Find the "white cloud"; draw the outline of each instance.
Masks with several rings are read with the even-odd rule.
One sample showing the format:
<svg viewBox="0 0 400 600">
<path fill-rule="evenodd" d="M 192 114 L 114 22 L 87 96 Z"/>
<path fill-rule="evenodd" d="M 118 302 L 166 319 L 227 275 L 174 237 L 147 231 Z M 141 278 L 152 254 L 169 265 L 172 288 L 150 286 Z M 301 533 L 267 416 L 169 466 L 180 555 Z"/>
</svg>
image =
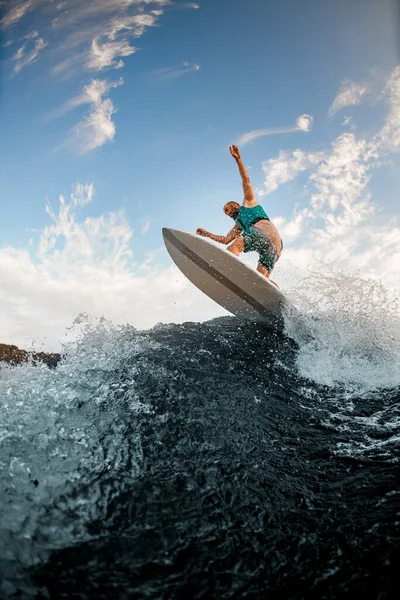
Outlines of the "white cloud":
<svg viewBox="0 0 400 600">
<path fill-rule="evenodd" d="M 343 208 L 350 212 L 354 210 L 355 203 L 367 186 L 369 179 L 369 171 L 371 167 L 371 159 L 378 157 L 374 145 L 363 139 L 357 140 L 353 134 L 345 133 L 338 137 L 333 144 L 331 154 L 322 161 L 314 173 L 310 175 L 310 180 L 318 190 L 311 197 L 311 203 L 315 210 L 327 206 L 334 211 L 341 204 Z"/>
<path fill-rule="evenodd" d="M 74 190 L 71 195 L 71 204 L 74 206 L 83 206 L 92 203 L 93 199 L 94 188 L 93 184 L 77 184 Z"/>
<path fill-rule="evenodd" d="M 121 31 L 125 31 L 132 32 L 133 37 L 141 37 L 147 28 L 155 25 L 157 17 L 163 14 L 163 10 L 154 10 L 149 13 L 141 13 L 133 16 L 117 17 L 112 20 L 110 24 L 109 30 L 107 33 L 109 40 L 113 41 Z"/>
<path fill-rule="evenodd" d="M 108 98 L 103 98 L 111 89 L 122 85 L 123 81 L 122 78 L 116 82 L 110 82 L 106 80 L 100 80 L 96 79 L 86 86 L 81 94 L 72 98 L 64 105 L 49 117 L 52 118 L 59 116 L 84 104 L 90 104 L 89 114 L 75 126 L 66 142 L 61 145 L 59 149 L 66 148 L 70 148 L 79 154 L 87 152 L 101 146 L 105 143 L 114 139 L 115 133 L 115 125 L 112 119 L 112 115 L 116 112 L 112 101 Z"/>
<path fill-rule="evenodd" d="M 25 67 L 36 59 L 42 49 L 44 49 L 48 44 L 44 42 L 43 38 L 39 37 L 37 32 L 32 32 L 32 34 L 26 36 L 30 41 L 25 42 L 17 51 L 13 58 L 16 62 L 14 69 L 14 73 L 18 73 Z M 33 46 L 29 52 L 26 52 L 27 46 L 32 45 L 33 42 Z"/>
<path fill-rule="evenodd" d="M 389 152 L 398 152 L 400 148 L 400 67 L 396 67 L 389 76 L 384 90 L 389 106 L 388 116 L 383 127 L 369 138 L 358 138 L 352 133 L 345 133 L 337 137 L 332 144 L 330 151 L 325 151 L 313 165 L 307 165 L 311 170 L 306 188 L 309 195 L 309 203 L 301 209 L 296 208 L 291 219 L 278 218 L 274 220 L 288 243 L 296 240 L 297 244 L 285 249 L 286 260 L 298 269 L 304 270 L 314 259 L 336 270 L 341 268 L 347 272 L 360 273 L 365 277 L 385 279 L 387 287 L 400 290 L 400 226 L 396 217 L 383 215 L 382 211 L 372 198 L 368 186 L 373 170 L 389 158 Z M 305 153 L 298 151 L 297 159 L 282 155 L 265 163 L 267 174 L 272 173 L 272 185 L 286 181 L 288 176 L 302 169 L 307 158 Z"/>
<path fill-rule="evenodd" d="M 299 211 L 295 210 L 291 219 L 286 219 L 282 217 L 277 217 L 273 219 L 274 223 L 278 229 L 282 238 L 287 243 L 292 242 L 301 236 L 304 230 L 305 225 L 308 220 L 315 218 L 313 211 L 308 208 L 305 208 Z"/>
<path fill-rule="evenodd" d="M 304 114 L 297 118 L 295 126 L 289 127 L 267 128 L 255 130 L 246 133 L 241 135 L 236 142 L 237 144 L 242 146 L 247 144 L 258 138 L 263 136 L 280 134 L 291 133 L 298 131 L 302 131 L 307 132 L 311 130 L 313 122 L 312 115 Z"/>
<path fill-rule="evenodd" d="M 356 139 L 353 134 L 344 133 L 333 142 L 331 151 L 319 156 L 319 160 L 314 162 L 313 169 L 308 179 L 309 205 L 300 210 L 296 209 L 291 219 L 282 221 L 282 236 L 288 235 L 287 242 L 302 237 L 301 246 L 312 249 L 314 259 L 320 260 L 327 264 L 341 265 L 345 262 L 353 266 L 362 265 L 361 257 L 365 255 L 365 246 L 373 229 L 372 225 L 366 225 L 368 219 L 373 222 L 374 205 L 371 200 L 368 188 L 371 172 L 378 156 L 374 144 L 364 139 Z M 377 261 L 375 266 L 381 263 Z"/>
<path fill-rule="evenodd" d="M 174 79 L 200 70 L 200 66 L 197 63 L 191 64 L 186 61 L 183 61 L 182 66 L 174 67 L 168 67 L 160 69 L 154 70 L 151 74 L 161 79 L 166 80 Z"/>
<path fill-rule="evenodd" d="M 141 220 L 140 224 L 140 228 L 142 235 L 146 234 L 149 231 L 150 227 L 150 220 L 148 216 L 147 216 Z"/>
<path fill-rule="evenodd" d="M 49 120 L 59 117 L 84 104 L 95 104 L 101 101 L 103 96 L 107 94 L 112 89 L 118 87 L 123 84 L 123 80 L 121 77 L 119 80 L 113 82 L 108 80 L 94 79 L 84 87 L 82 93 L 72 97 L 59 108 L 51 112 L 48 116 Z"/>
<path fill-rule="evenodd" d="M 64 45 L 64 53 L 68 54 L 52 68 L 54 74 L 64 74 L 75 70 L 77 66 L 76 61 L 76 54 L 79 53 L 80 60 L 78 64 L 78 68 L 86 68 L 90 70 L 103 70 L 107 68 L 113 68 L 118 69 L 124 66 L 123 59 L 135 53 L 137 49 L 129 43 L 129 38 L 139 38 L 144 34 L 148 27 L 155 26 L 159 17 L 163 14 L 163 10 L 150 10 L 147 14 L 138 2 L 132 2 L 126 9 L 139 11 L 135 14 L 121 16 L 117 4 L 106 6 L 102 4 L 98 9 L 102 8 L 109 12 L 117 13 L 117 17 L 112 14 L 99 18 L 92 12 L 85 13 L 85 18 L 79 23 L 74 22 L 75 18 L 79 15 L 82 7 L 76 8 L 75 13 L 68 10 L 65 16 L 52 25 L 62 28 L 68 32 Z M 159 1 L 158 5 L 165 6 L 169 4 Z"/>
<path fill-rule="evenodd" d="M 92 103 L 96 103 L 101 101 L 103 95 L 107 93 L 110 89 L 115 88 L 123 84 L 122 77 L 116 82 L 110 82 L 106 80 L 92 80 L 91 83 L 85 86 L 83 94 L 80 97 L 82 103 L 88 102 Z"/>
<path fill-rule="evenodd" d="M 101 146 L 108 141 L 112 141 L 115 135 L 115 125 L 111 118 L 115 110 L 113 103 L 109 98 L 107 98 L 93 104 L 90 109 L 89 115 L 81 123 L 77 125 L 75 129 L 77 141 L 78 153 L 84 153 Z"/>
<path fill-rule="evenodd" d="M 12 26 L 22 20 L 28 12 L 40 8 L 42 4 L 47 4 L 45 15 L 55 16 L 57 25 L 62 27 L 72 25 L 82 24 L 84 22 L 98 20 L 106 18 L 110 14 L 129 10 L 130 9 L 143 10 L 143 6 L 148 5 L 157 5 L 161 7 L 172 4 L 171 0 L 91 0 L 87 3 L 80 0 L 68 0 L 68 2 L 53 2 L 49 5 L 48 0 L 12 0 L 8 3 L 10 7 L 0 22 L 0 25 L 5 29 Z M 189 6 L 186 8 L 196 8 L 196 6 Z"/>
<path fill-rule="evenodd" d="M 307 114 L 302 114 L 296 121 L 297 129 L 301 131 L 305 131 L 306 132 L 311 130 L 313 122 L 313 120 L 312 116 Z"/>
<path fill-rule="evenodd" d="M 22 249 L 4 246 L 0 248 L 0 299 L 3 309 L 0 315 L 0 337 L 3 342 L 30 348 L 33 339 L 43 341 L 46 349 L 59 349 L 68 328 L 80 313 L 86 313 L 97 319 L 103 316 L 116 324 L 128 322 L 137 328 L 148 328 L 159 322 L 180 322 L 197 319 L 200 312 L 203 319 L 221 315 L 225 312 L 191 285 L 175 266 L 159 266 L 159 254 L 145 257 L 144 263 L 146 268 L 134 261 L 131 247 L 133 232 L 122 211 L 95 218 L 89 217 L 80 222 L 76 211 L 93 193 L 93 186 L 77 186 L 68 204 L 61 195 L 58 212 L 47 205 L 46 209 L 52 222 L 40 232 L 40 238 L 26 249 Z"/>
<path fill-rule="evenodd" d="M 342 83 L 342 84 L 340 89 L 329 110 L 329 114 L 332 116 L 337 112 L 347 106 L 355 106 L 361 103 L 368 91 L 368 89 L 366 85 L 350 81 L 346 81 Z"/>
<path fill-rule="evenodd" d="M 103 71 L 107 69 L 121 69 L 124 65 L 124 60 L 136 52 L 135 46 L 131 44 L 131 40 L 139 38 L 151 27 L 156 26 L 164 11 L 176 6 L 171 0 L 68 0 L 68 2 L 50 2 L 46 0 L 11 0 L 7 5 L 7 10 L 0 24 L 6 35 L 16 23 L 22 32 L 24 27 L 31 27 L 32 19 L 27 19 L 27 14 L 36 11 L 35 22 L 40 22 L 41 37 L 35 32 L 28 33 L 25 29 L 24 43 L 14 55 L 16 73 L 37 59 L 41 50 L 50 44 L 52 52 L 47 54 L 49 72 L 66 82 L 73 76 L 77 77 L 89 71 Z M 115 135 L 115 125 L 112 119 L 115 109 L 114 105 L 108 97 L 94 102 L 86 119 L 78 124 L 65 146 L 74 146 L 77 139 L 80 152 L 86 152 L 112 140 Z M 186 63 L 179 69 L 168 69 L 161 75 L 165 78 L 174 78 L 200 69 L 199 65 Z M 67 102 L 49 117 L 60 116 L 75 106 L 85 102 L 85 98 Z M 194 9 L 199 7 L 193 3 L 177 5 L 176 8 Z"/>
<path fill-rule="evenodd" d="M 21 21 L 20 28 L 27 22 L 24 18 L 30 11 L 36 10 L 46 37 L 50 42 L 53 49 L 52 56 L 57 63 L 53 68 L 53 73 L 59 74 L 68 71 L 78 72 L 87 69 L 121 68 L 123 58 L 135 53 L 135 48 L 129 44 L 129 37 L 138 38 L 144 34 L 148 27 L 154 26 L 165 9 L 175 6 L 170 0 L 93 0 L 86 2 L 79 0 L 70 0 L 66 2 L 50 2 L 43 0 L 35 0 L 19 1 L 10 2 L 10 7 L 0 22 L 4 31 Z M 184 8 L 197 8 L 189 5 Z"/>
<path fill-rule="evenodd" d="M 105 42 L 102 45 L 96 37 L 92 42 L 87 62 L 88 68 L 95 70 L 101 70 L 105 68 L 112 67 L 118 69 L 124 66 L 123 61 L 118 57 L 126 57 L 136 53 L 136 48 L 130 45 L 127 40 L 122 40 L 115 42 Z"/>
<path fill-rule="evenodd" d="M 377 137 L 379 144 L 383 146 L 383 149 L 396 152 L 400 149 L 400 64 L 392 72 L 386 83 L 384 94 L 389 106 L 389 111 L 388 116 L 384 125 L 380 131 Z"/>
<path fill-rule="evenodd" d="M 13 60 L 18 61 L 22 60 L 25 54 L 25 50 L 26 44 L 25 42 L 18 50 L 13 57 Z"/>
<path fill-rule="evenodd" d="M 365 187 L 369 179 L 368 172 L 372 165 L 371 161 L 378 158 L 378 144 L 375 137 L 370 141 L 361 139 L 357 141 L 353 133 L 345 133 L 338 137 L 333 144 L 331 153 L 327 155 L 325 152 L 307 153 L 299 149 L 292 152 L 281 151 L 278 157 L 270 159 L 261 164 L 266 177 L 263 191 L 261 189 L 260 196 L 273 192 L 281 185 L 296 178 L 302 172 L 314 170 L 309 179 L 319 190 L 312 195 L 312 203 L 315 209 L 317 204 L 323 205 L 327 200 L 330 207 L 335 209 L 340 199 L 349 198 L 349 207 L 353 200 Z M 387 124 L 381 131 L 379 135 L 380 142 L 388 137 L 389 130 L 393 133 L 394 129 L 392 116 L 396 114 L 395 103 L 392 98 L 391 110 Z"/>
<path fill-rule="evenodd" d="M 12 26 L 22 19 L 26 14 L 34 9 L 44 2 L 46 0 L 26 0 L 24 1 L 18 1 L 14 3 L 1 20 L 0 23 L 1 28 L 5 29 Z"/>
<path fill-rule="evenodd" d="M 298 149 L 292 152 L 281 151 L 277 158 L 270 159 L 262 163 L 262 168 L 265 174 L 264 190 L 260 191 L 260 195 L 264 195 L 273 192 L 281 185 L 296 178 L 302 172 L 309 170 L 323 160 L 323 153 L 307 153 Z"/>
</svg>

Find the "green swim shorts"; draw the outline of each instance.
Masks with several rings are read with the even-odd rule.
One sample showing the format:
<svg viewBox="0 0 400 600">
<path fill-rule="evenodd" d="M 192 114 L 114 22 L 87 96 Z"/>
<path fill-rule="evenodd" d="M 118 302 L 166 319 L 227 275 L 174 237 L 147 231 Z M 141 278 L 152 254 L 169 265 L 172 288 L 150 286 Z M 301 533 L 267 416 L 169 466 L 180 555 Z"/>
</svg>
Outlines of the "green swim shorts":
<svg viewBox="0 0 400 600">
<path fill-rule="evenodd" d="M 269 237 L 264 232 L 257 228 L 251 226 L 241 233 L 244 239 L 244 252 L 255 251 L 259 253 L 259 261 L 262 266 L 264 266 L 270 274 L 278 258 L 278 253 L 270 241 Z M 282 247 L 283 249 L 283 242 Z"/>
</svg>

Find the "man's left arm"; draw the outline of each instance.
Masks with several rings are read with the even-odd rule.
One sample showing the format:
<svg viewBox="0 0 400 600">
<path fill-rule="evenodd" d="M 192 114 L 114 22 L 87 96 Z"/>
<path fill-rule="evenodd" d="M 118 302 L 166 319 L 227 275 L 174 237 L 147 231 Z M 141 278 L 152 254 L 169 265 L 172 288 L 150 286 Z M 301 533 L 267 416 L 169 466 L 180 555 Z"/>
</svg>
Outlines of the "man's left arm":
<svg viewBox="0 0 400 600">
<path fill-rule="evenodd" d="M 228 244 L 239 236 L 241 232 L 240 226 L 236 225 L 228 232 L 227 236 L 219 236 L 211 233 L 201 228 L 196 229 L 196 234 L 205 237 L 207 237 L 219 243 Z"/>
</svg>

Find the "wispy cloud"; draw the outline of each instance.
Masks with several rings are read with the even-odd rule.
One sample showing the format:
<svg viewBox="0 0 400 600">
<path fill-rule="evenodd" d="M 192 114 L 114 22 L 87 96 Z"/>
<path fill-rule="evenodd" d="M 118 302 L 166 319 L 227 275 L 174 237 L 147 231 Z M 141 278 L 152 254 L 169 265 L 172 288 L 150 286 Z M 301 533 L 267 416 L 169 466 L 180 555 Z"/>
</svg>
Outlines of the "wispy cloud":
<svg viewBox="0 0 400 600">
<path fill-rule="evenodd" d="M 120 69 L 124 67 L 125 60 L 136 52 L 136 46 L 131 42 L 143 36 L 149 27 L 157 26 L 165 10 L 174 8 L 181 9 L 198 9 L 197 3 L 186 3 L 176 4 L 171 0 L 92 0 L 88 1 L 74 0 L 51 2 L 47 0 L 10 0 L 6 5 L 5 13 L 0 23 L 4 36 L 15 30 L 16 24 L 20 32 L 25 27 L 31 27 L 31 13 L 35 12 L 35 22 L 40 22 L 40 38 L 37 32 L 24 35 L 22 46 L 15 51 L 13 58 L 15 62 L 14 74 L 35 61 L 40 61 L 40 53 L 48 44 L 51 48 L 51 53 L 47 53 L 48 61 L 46 67 L 49 73 L 61 80 L 66 81 L 86 75 L 90 77 L 93 72 L 103 72 L 110 69 Z M 111 117 L 116 110 L 110 98 L 91 99 L 90 92 L 95 84 L 91 82 L 85 87 L 84 94 L 65 103 L 61 109 L 55 110 L 50 117 L 60 116 L 83 103 L 91 103 L 89 115 L 75 127 L 67 142 L 58 147 L 78 147 L 80 152 L 86 152 L 112 140 L 115 135 L 115 125 Z M 159 76 L 167 79 L 175 78 L 199 69 L 199 65 L 191 65 L 186 62 L 179 68 L 165 69 Z M 13 42 L 6 40 L 12 46 Z M 122 78 L 118 85 L 123 83 Z"/>
<path fill-rule="evenodd" d="M 127 40 L 122 40 L 115 42 L 106 42 L 102 44 L 98 39 L 94 39 L 91 45 L 91 49 L 88 56 L 87 65 L 89 69 L 98 70 L 112 67 L 116 69 L 122 68 L 125 65 L 120 57 L 126 57 L 136 53 L 136 48 L 130 45 Z"/>
<path fill-rule="evenodd" d="M 310 175 L 310 181 L 316 189 L 311 198 L 311 205 L 317 210 L 327 207 L 332 210 L 336 210 L 339 206 L 347 212 L 348 218 L 361 214 L 361 210 L 366 205 L 362 204 L 357 206 L 357 212 L 354 211 L 357 199 L 362 195 L 369 181 L 370 171 L 377 156 L 375 145 L 367 140 L 361 139 L 357 140 L 352 133 L 344 133 L 333 142 L 331 152 L 318 166 L 315 172 Z"/>
<path fill-rule="evenodd" d="M 364 222 L 376 209 L 371 202 L 368 187 L 372 169 L 376 163 L 378 156 L 375 142 L 357 138 L 350 132 L 341 135 L 334 141 L 330 150 L 316 155 L 308 155 L 296 150 L 295 162 L 280 159 L 276 159 L 277 163 L 293 165 L 291 173 L 293 178 L 305 168 L 312 171 L 308 178 L 307 188 L 309 203 L 300 210 L 296 208 L 291 220 L 279 219 L 282 230 L 289 233 L 289 238 L 294 239 L 307 232 L 306 227 L 317 219 L 322 220 L 323 226 L 312 230 L 306 244 L 326 262 L 334 262 L 337 256 L 343 256 L 345 250 L 350 251 L 355 242 L 355 232 L 357 227 Z M 285 183 L 288 178 L 281 177 L 280 183 Z M 265 185 L 271 185 L 268 176 Z M 266 163 L 272 173 L 270 164 Z"/>
<path fill-rule="evenodd" d="M 177 5 L 181 8 L 185 8 L 198 9 L 200 8 L 200 5 L 198 3 L 194 2 L 186 2 L 188 3 L 184 3 L 181 5 Z"/>
<path fill-rule="evenodd" d="M 241 135 L 236 143 L 242 146 L 247 144 L 260 137 L 271 135 L 290 133 L 298 131 L 309 132 L 312 128 L 313 120 L 312 116 L 307 114 L 302 114 L 296 121 L 296 125 L 289 127 L 265 128 L 251 131 Z"/>
<path fill-rule="evenodd" d="M 312 128 L 313 120 L 312 116 L 307 114 L 304 114 L 299 117 L 298 118 L 296 122 L 296 128 L 295 130 L 307 132 L 311 130 Z"/>
<path fill-rule="evenodd" d="M 160 79 L 164 80 L 168 80 L 178 78 L 193 72 L 199 71 L 201 67 L 197 64 L 191 64 L 185 61 L 180 66 L 174 67 L 168 67 L 152 71 L 152 74 Z"/>
<path fill-rule="evenodd" d="M 157 18 L 163 14 L 163 10 L 153 10 L 149 13 L 140 13 L 132 16 L 116 17 L 111 20 L 107 34 L 107 37 L 112 41 L 116 39 L 122 31 L 131 33 L 134 38 L 140 38 L 144 33 L 147 28 L 155 25 Z"/>
<path fill-rule="evenodd" d="M 150 220 L 148 216 L 147 216 L 143 218 L 140 223 L 140 228 L 142 235 L 146 234 L 149 231 L 150 227 Z"/>
<path fill-rule="evenodd" d="M 349 81 L 344 81 L 337 95 L 329 109 L 329 113 L 332 117 L 337 112 L 348 106 L 355 106 L 361 103 L 368 92 L 368 88 L 365 84 Z"/>
<path fill-rule="evenodd" d="M 159 17 L 163 14 L 163 10 L 152 10 L 151 12 L 121 17 L 113 17 L 108 20 L 94 22 L 80 32 L 75 30 L 67 29 L 68 33 L 63 45 L 62 58 L 58 58 L 56 63 L 52 68 L 52 73 L 57 76 L 61 76 L 65 79 L 78 73 L 76 72 L 89 70 L 120 69 L 124 67 L 124 59 L 136 53 L 137 48 L 130 43 L 130 38 L 136 39 L 141 37 L 146 31 L 148 27 L 155 26 Z M 78 52 L 80 60 L 76 60 Z"/>
<path fill-rule="evenodd" d="M 53 73 L 58 74 L 73 71 L 112 68 L 122 68 L 124 59 L 134 53 L 136 49 L 129 42 L 129 38 L 140 38 L 148 28 L 154 26 L 166 8 L 174 7 L 172 0 L 92 0 L 85 2 L 78 0 L 68 0 L 68 2 L 49 2 L 45 0 L 11 0 L 10 7 L 0 23 L 5 32 L 13 26 L 21 21 L 21 28 L 26 21 L 25 17 L 29 12 L 36 11 L 46 38 L 50 41 L 53 50 L 52 57 L 56 63 L 53 67 Z"/>
<path fill-rule="evenodd" d="M 368 186 L 374 169 L 389 159 L 390 153 L 400 152 L 400 66 L 394 69 L 388 78 L 384 91 L 389 110 L 385 123 L 377 132 L 368 138 L 358 138 L 352 133 L 344 133 L 335 139 L 330 149 L 321 154 L 315 164 L 308 164 L 310 172 L 306 188 L 308 195 L 308 205 L 296 209 L 290 219 L 279 218 L 275 221 L 283 233 L 288 235 L 288 242 L 298 240 L 295 245 L 286 249 L 286 259 L 297 269 L 304 269 L 309 262 L 315 259 L 336 269 L 344 269 L 351 272 L 363 272 L 365 276 L 385 279 L 390 287 L 400 289 L 400 226 L 395 216 L 379 217 L 381 210 L 372 197 Z M 281 156 L 265 163 L 273 174 L 273 165 L 279 173 L 278 162 L 287 162 L 287 157 Z M 291 174 L 302 171 L 301 166 L 307 161 L 305 153 L 300 153 Z M 288 179 L 282 176 L 279 181 L 283 183 Z"/>
<path fill-rule="evenodd" d="M 26 14 L 35 9 L 41 4 L 45 2 L 45 0 L 25 0 L 23 1 L 18 1 L 10 2 L 8 10 L 4 16 L 0 21 L 0 27 L 3 29 L 9 28 L 19 22 Z"/>
<path fill-rule="evenodd" d="M 121 76 L 118 81 L 113 82 L 105 79 L 92 79 L 90 83 L 85 86 L 80 94 L 73 96 L 65 103 L 47 115 L 47 119 L 50 120 L 60 117 L 80 106 L 86 104 L 94 104 L 101 101 L 102 97 L 108 93 L 110 89 L 118 87 L 123 84 L 123 80 Z"/>
<path fill-rule="evenodd" d="M 352 123 L 353 119 L 353 117 L 351 117 L 345 116 L 342 123 L 342 126 L 346 126 Z"/>
<path fill-rule="evenodd" d="M 317 165 L 322 161 L 324 156 L 322 152 L 316 153 L 307 153 L 299 149 L 292 152 L 281 151 L 278 157 L 267 160 L 261 164 L 265 177 L 264 189 L 259 191 L 259 195 L 263 195 L 268 194 L 274 191 L 281 185 L 296 178 L 300 173 L 311 169 Z"/>
<path fill-rule="evenodd" d="M 51 24 L 57 27 L 66 27 L 70 25 L 87 25 L 87 22 L 105 18 L 110 15 L 128 10 L 133 8 L 140 11 L 147 5 L 165 7 L 173 4 L 171 0 L 91 0 L 87 2 L 81 2 L 81 0 L 72 0 L 56 2 L 49 4 L 48 0 L 10 0 L 7 4 L 8 9 L 0 22 L 0 26 L 4 29 L 8 28 L 23 20 L 28 13 L 46 5 L 46 14 L 51 20 Z"/>
<path fill-rule="evenodd" d="M 44 42 L 43 38 L 39 37 L 39 33 L 35 31 L 24 37 L 28 38 L 18 50 L 13 57 L 13 60 L 17 62 L 14 68 L 14 73 L 18 73 L 25 67 L 36 59 L 40 51 L 45 48 L 48 44 Z M 28 51 L 26 49 L 30 47 L 32 48 Z"/>
<path fill-rule="evenodd" d="M 106 98 L 92 103 L 88 116 L 75 127 L 76 137 L 76 141 L 75 145 L 79 153 L 83 153 L 101 146 L 108 141 L 112 141 L 115 135 L 115 125 L 112 120 L 112 116 L 115 111 L 114 105 L 110 99 Z"/>
<path fill-rule="evenodd" d="M 306 207 L 300 210 L 295 209 L 291 218 L 287 219 L 279 216 L 274 219 L 274 223 L 278 229 L 283 240 L 285 240 L 285 244 L 292 242 L 297 239 L 303 234 L 305 226 L 311 220 L 315 219 L 315 215 L 311 209 Z"/>
<path fill-rule="evenodd" d="M 384 96 L 388 104 L 389 110 L 388 116 L 384 125 L 378 134 L 377 141 L 385 150 L 398 152 L 400 148 L 400 65 L 398 65 L 392 72 L 387 81 L 384 91 Z"/>
<path fill-rule="evenodd" d="M 85 86 L 82 93 L 72 98 L 59 109 L 50 116 L 54 118 L 85 104 L 90 104 L 89 114 L 73 128 L 67 140 L 57 149 L 68 148 L 79 154 L 82 154 L 101 146 L 105 143 L 114 139 L 115 133 L 115 125 L 112 120 L 112 116 L 116 110 L 110 98 L 103 98 L 112 88 L 116 88 L 124 83 L 122 78 L 116 82 L 94 79 L 89 85 Z"/>
<path fill-rule="evenodd" d="M 94 184 L 77 184 L 74 190 L 71 195 L 71 203 L 73 207 L 79 206 L 83 206 L 92 203 L 93 199 L 94 189 Z"/>
<path fill-rule="evenodd" d="M 200 305 L 203 319 L 220 315 L 225 312 L 194 288 L 175 266 L 160 265 L 160 251 L 151 252 L 140 262 L 134 257 L 132 248 L 135 244 L 134 233 L 122 211 L 113 212 L 97 217 L 80 218 L 79 210 L 93 195 L 93 185 L 76 186 L 69 202 L 61 195 L 59 199 L 58 208 L 54 209 L 48 203 L 46 208 L 50 221 L 32 240 L 26 248 L 0 246 L 0 299 L 3 309 L 0 315 L 0 341 L 15 343 L 23 347 L 31 347 L 32 340 L 43 341 L 47 349 L 59 349 L 67 330 L 79 314 L 86 313 L 95 318 L 105 317 L 116 323 L 129 323 L 138 328 L 150 327 L 159 322 L 181 322 L 198 318 Z"/>
</svg>

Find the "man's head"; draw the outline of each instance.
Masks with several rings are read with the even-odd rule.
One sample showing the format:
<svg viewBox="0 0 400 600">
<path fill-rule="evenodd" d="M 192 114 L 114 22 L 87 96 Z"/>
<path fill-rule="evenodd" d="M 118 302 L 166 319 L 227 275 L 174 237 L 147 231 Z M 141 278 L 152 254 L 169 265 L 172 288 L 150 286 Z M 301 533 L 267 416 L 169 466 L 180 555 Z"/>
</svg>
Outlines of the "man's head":
<svg viewBox="0 0 400 600">
<path fill-rule="evenodd" d="M 240 205 L 236 202 L 231 201 L 225 204 L 223 208 L 224 212 L 227 216 L 229 216 L 234 219 L 236 219 L 238 215 L 238 213 L 240 209 Z"/>
</svg>

